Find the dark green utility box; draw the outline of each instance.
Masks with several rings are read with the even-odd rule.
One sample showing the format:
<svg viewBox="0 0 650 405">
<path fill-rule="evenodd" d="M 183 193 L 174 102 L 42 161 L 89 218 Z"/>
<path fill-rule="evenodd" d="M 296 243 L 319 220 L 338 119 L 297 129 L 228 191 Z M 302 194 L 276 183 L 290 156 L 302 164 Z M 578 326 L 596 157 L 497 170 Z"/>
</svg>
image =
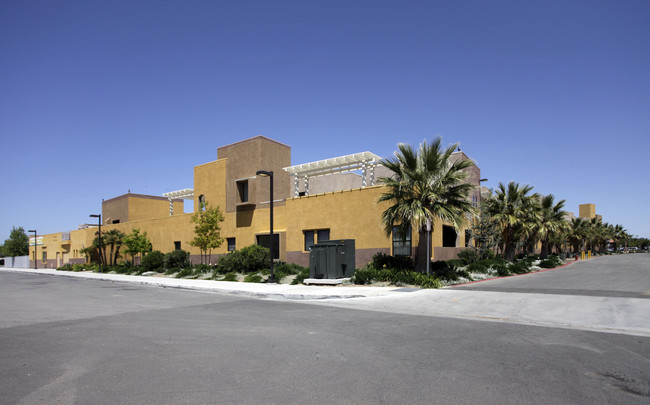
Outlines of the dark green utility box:
<svg viewBox="0 0 650 405">
<path fill-rule="evenodd" d="M 311 250 L 309 254 L 310 260 L 310 278 L 315 279 L 330 279 L 347 278 L 353 275 L 355 268 L 355 240 L 351 239 L 339 239 L 320 242 L 311 246 Z"/>
</svg>

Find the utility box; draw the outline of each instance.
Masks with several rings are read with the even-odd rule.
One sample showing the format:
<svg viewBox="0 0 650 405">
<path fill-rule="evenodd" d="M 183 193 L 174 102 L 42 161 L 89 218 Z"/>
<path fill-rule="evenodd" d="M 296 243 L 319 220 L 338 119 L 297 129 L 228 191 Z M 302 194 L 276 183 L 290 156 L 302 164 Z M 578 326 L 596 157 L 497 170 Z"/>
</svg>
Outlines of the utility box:
<svg viewBox="0 0 650 405">
<path fill-rule="evenodd" d="M 320 242 L 312 246 L 309 254 L 310 260 L 310 270 L 309 274 L 311 279 L 332 279 L 347 278 L 353 275 L 355 268 L 355 240 L 351 239 L 340 239 Z"/>
</svg>

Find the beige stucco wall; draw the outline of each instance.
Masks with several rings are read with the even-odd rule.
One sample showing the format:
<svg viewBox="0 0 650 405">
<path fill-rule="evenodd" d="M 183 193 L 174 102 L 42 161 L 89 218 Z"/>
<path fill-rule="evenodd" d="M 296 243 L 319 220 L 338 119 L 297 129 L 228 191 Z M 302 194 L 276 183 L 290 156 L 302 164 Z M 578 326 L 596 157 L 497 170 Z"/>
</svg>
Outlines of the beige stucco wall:
<svg viewBox="0 0 650 405">
<path fill-rule="evenodd" d="M 582 204 L 580 205 L 579 206 L 579 217 L 584 218 L 592 219 L 596 216 L 596 212 L 595 205 L 593 204 Z"/>
</svg>

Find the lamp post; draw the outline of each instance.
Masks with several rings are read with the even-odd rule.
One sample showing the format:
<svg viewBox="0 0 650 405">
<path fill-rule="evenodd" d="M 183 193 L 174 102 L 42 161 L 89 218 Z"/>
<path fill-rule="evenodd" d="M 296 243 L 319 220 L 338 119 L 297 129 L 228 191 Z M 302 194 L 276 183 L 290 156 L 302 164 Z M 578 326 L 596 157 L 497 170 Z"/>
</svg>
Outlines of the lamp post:
<svg viewBox="0 0 650 405">
<path fill-rule="evenodd" d="M 427 219 L 426 221 L 427 241 L 427 255 L 426 272 L 427 276 L 430 275 L 430 263 L 431 257 L 430 248 L 431 246 L 430 241 L 430 237 L 432 229 L 432 223 L 431 219 Z"/>
<path fill-rule="evenodd" d="M 262 175 L 270 177 L 270 276 L 267 282 L 270 283 L 275 283 L 274 274 L 273 272 L 274 268 L 274 244 L 273 221 L 273 171 L 258 170 L 255 175 Z"/>
<path fill-rule="evenodd" d="M 34 268 L 37 269 L 37 230 L 28 230 L 29 233 L 33 232 L 34 234 Z"/>
<path fill-rule="evenodd" d="M 101 247 L 102 249 L 101 230 L 101 214 L 90 214 L 89 217 L 98 218 L 98 224 L 99 228 L 98 235 L 98 241 L 99 251 L 98 249 L 99 257 L 99 271 L 101 274 L 102 270 L 102 254 Z"/>
</svg>

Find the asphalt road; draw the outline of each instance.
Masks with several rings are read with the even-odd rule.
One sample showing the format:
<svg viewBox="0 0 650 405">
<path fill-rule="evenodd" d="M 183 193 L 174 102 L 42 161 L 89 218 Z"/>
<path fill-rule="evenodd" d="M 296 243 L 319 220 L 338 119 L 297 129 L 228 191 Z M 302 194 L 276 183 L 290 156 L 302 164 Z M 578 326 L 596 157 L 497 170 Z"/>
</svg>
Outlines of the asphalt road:
<svg viewBox="0 0 650 405">
<path fill-rule="evenodd" d="M 650 254 L 638 253 L 597 257 L 586 261 L 579 261 L 559 270 L 555 270 L 499 279 L 489 280 L 483 282 L 454 287 L 459 289 L 489 291 L 576 295 L 611 297 L 643 298 L 650 299 Z"/>
<path fill-rule="evenodd" d="M 19 273 L 0 273 L 0 404 L 204 404 L 208 403 L 293 404 L 374 404 L 378 403 L 531 404 L 646 404 L 650 402 L 650 337 L 616 334 L 350 309 L 289 302 L 253 299 L 189 291 Z"/>
</svg>

